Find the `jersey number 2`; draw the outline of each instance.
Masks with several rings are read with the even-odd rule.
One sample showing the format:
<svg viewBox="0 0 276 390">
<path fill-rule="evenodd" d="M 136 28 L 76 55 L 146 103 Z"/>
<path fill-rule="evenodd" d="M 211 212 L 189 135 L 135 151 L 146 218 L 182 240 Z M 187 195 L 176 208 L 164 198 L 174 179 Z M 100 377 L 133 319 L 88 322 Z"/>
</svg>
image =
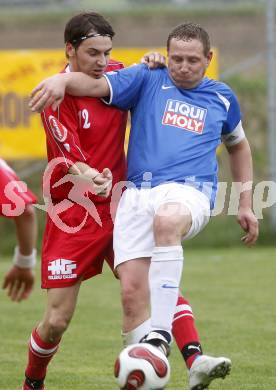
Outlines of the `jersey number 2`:
<svg viewBox="0 0 276 390">
<path fill-rule="evenodd" d="M 91 124 L 89 121 L 89 114 L 87 109 L 84 109 L 78 112 L 80 123 L 80 124 L 82 123 L 82 119 L 84 120 L 83 127 L 85 129 L 86 129 L 90 128 Z"/>
</svg>

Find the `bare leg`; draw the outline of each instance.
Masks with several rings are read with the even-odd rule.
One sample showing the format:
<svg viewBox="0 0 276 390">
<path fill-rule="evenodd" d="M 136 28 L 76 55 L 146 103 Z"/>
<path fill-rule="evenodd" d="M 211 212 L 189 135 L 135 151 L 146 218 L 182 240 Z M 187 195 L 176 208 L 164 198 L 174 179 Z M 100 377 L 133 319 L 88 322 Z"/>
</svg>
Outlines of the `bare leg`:
<svg viewBox="0 0 276 390">
<path fill-rule="evenodd" d="M 81 280 L 78 283 L 70 287 L 62 288 L 57 288 L 48 290 L 48 300 L 46 309 L 43 320 L 37 327 L 37 331 L 43 341 L 52 343 L 58 341 L 66 330 L 69 324 L 74 313 L 77 301 Z"/>
<path fill-rule="evenodd" d="M 117 267 L 118 276 L 119 276 L 121 284 L 121 295 L 123 311 L 123 332 L 127 332 L 131 331 L 150 317 L 149 306 L 150 300 L 148 280 L 148 274 L 150 262 L 150 258 L 142 258 L 140 259 L 135 259 L 124 262 Z"/>
<path fill-rule="evenodd" d="M 48 292 L 48 301 L 47 306 L 43 320 L 36 329 L 33 329 L 29 345 L 28 356 L 28 362 L 25 373 L 26 377 L 23 387 L 23 390 L 28 390 L 33 388 L 44 389 L 44 381 L 46 374 L 48 365 L 57 351 L 62 336 L 69 324 L 74 312 L 81 282 L 80 281 L 72 287 L 51 289 Z"/>
</svg>

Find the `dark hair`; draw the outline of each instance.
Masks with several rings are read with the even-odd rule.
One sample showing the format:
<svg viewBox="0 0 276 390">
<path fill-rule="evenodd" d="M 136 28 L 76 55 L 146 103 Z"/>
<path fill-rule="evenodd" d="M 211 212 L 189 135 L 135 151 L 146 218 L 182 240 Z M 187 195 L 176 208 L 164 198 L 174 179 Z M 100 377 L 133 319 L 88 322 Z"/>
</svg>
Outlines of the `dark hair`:
<svg viewBox="0 0 276 390">
<path fill-rule="evenodd" d="M 170 43 L 173 37 L 174 38 L 178 40 L 188 41 L 194 39 L 196 39 L 202 42 L 203 47 L 204 55 L 207 56 L 210 50 L 210 41 L 208 33 L 198 24 L 189 22 L 179 25 L 172 30 L 168 37 L 167 42 L 167 49 L 169 50 Z"/>
<path fill-rule="evenodd" d="M 93 33 L 97 34 L 110 36 L 111 40 L 115 34 L 111 26 L 107 20 L 101 15 L 95 12 L 84 12 L 73 17 L 68 21 L 65 27 L 64 35 L 64 39 L 65 43 L 70 42 L 76 49 L 89 33 Z"/>
</svg>

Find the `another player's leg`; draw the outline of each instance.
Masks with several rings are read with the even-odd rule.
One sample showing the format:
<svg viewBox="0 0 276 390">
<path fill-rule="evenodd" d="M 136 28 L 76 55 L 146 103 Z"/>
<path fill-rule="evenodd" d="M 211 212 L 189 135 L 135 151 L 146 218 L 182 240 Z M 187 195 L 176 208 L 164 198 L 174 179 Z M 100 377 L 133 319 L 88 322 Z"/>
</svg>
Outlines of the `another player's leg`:
<svg viewBox="0 0 276 390">
<path fill-rule="evenodd" d="M 178 212 L 169 220 L 159 221 L 153 219 L 155 211 L 152 205 L 152 191 L 144 190 L 127 189 L 122 196 L 117 210 L 114 233 L 115 266 L 120 278 L 122 287 L 122 300 L 124 316 L 123 327 L 123 332 L 126 333 L 142 325 L 149 317 L 149 294 L 151 298 L 151 328 L 157 332 L 150 332 L 144 341 L 151 343 L 160 348 L 167 354 L 169 353 L 169 345 L 171 341 L 171 327 L 178 295 L 178 291 L 183 265 L 183 252 L 181 244 L 182 218 L 180 222 Z M 138 276 L 136 267 L 131 265 L 135 263 L 141 272 Z M 168 190 L 162 186 L 164 194 Z M 150 257 L 151 258 L 149 275 L 149 261 Z M 142 271 L 142 264 L 146 265 Z M 187 230 L 190 223 L 188 220 Z M 158 198 L 156 203 L 160 203 Z M 173 234 L 169 229 L 172 228 Z"/>
<path fill-rule="evenodd" d="M 191 390 L 198 390 L 206 388 L 215 378 L 224 378 L 230 371 L 231 367 L 231 363 L 230 359 L 223 357 L 212 357 L 207 355 L 203 355 L 202 350 L 191 307 L 188 301 L 181 296 L 179 296 L 174 317 L 172 330 L 175 340 L 189 370 L 189 385 Z"/>
<path fill-rule="evenodd" d="M 114 263 L 116 271 L 121 283 L 121 296 L 123 311 L 123 324 L 122 331 L 125 345 L 140 341 L 148 332 L 148 328 L 150 315 L 150 295 L 148 277 L 151 256 L 154 245 L 154 240 L 152 228 L 152 216 L 147 209 L 150 192 L 129 188 L 123 194 L 120 200 L 116 215 L 114 227 L 114 247 L 115 259 Z M 135 335 L 131 334 L 133 330 Z"/>
<path fill-rule="evenodd" d="M 190 369 L 195 359 L 202 354 L 202 348 L 199 340 L 198 331 L 197 331 L 191 306 L 187 300 L 183 296 L 179 295 L 172 325 L 172 333 L 178 347 L 182 355 L 188 369 Z M 152 330 L 151 325 L 151 319 L 149 318 L 132 329 L 128 329 L 128 331 L 122 332 L 123 342 L 125 346 L 138 343 Z"/>
<path fill-rule="evenodd" d="M 81 281 L 80 281 L 71 287 L 48 289 L 48 299 L 47 306 L 43 320 L 32 332 L 29 343 L 28 356 L 28 362 L 25 373 L 26 377 L 23 386 L 23 390 L 44 389 L 44 381 L 48 365 L 57 351 L 62 335 L 66 331 L 74 312 L 76 304 Z"/>
<path fill-rule="evenodd" d="M 148 273 L 150 262 L 150 258 L 143 258 L 139 259 L 134 259 L 121 263 L 116 269 L 121 285 L 121 295 L 123 314 L 122 334 L 125 335 L 125 344 L 129 345 L 133 343 L 133 336 L 136 342 L 139 342 L 141 338 L 145 335 L 148 328 L 146 324 L 150 316 L 149 305 L 150 299 L 149 294 L 148 277 Z M 134 329 L 136 329 L 135 334 L 129 333 Z"/>
<path fill-rule="evenodd" d="M 186 364 L 188 370 L 197 356 L 202 355 L 202 351 L 197 330 L 195 326 L 192 310 L 188 301 L 181 296 L 179 296 L 175 310 L 174 318 L 172 326 L 172 330 L 173 336 Z M 138 343 L 148 335 L 152 330 L 150 317 L 137 326 L 122 333 L 123 342 L 124 346 Z"/>
<path fill-rule="evenodd" d="M 202 349 L 199 338 L 198 331 L 197 331 L 193 314 L 192 309 L 188 301 L 181 295 L 179 295 L 176 307 L 172 325 L 172 331 L 175 341 L 188 369 L 190 369 L 194 361 L 198 356 L 202 355 Z"/>
<path fill-rule="evenodd" d="M 191 216 L 188 209 L 184 210 L 185 206 L 175 203 L 168 203 L 160 206 L 156 212 L 153 223 L 153 227 L 155 246 L 151 262 L 149 273 L 149 279 L 151 302 L 151 326 L 153 330 L 146 337 L 145 341 L 162 348 L 167 355 L 169 354 L 169 348 L 172 338 L 172 324 L 175 312 L 175 308 L 177 303 L 179 286 L 181 278 L 184 258 L 181 243 L 181 239 L 182 235 L 189 231 L 191 224 Z M 181 208 L 182 213 L 178 212 Z"/>
<path fill-rule="evenodd" d="M 188 301 L 179 295 L 175 310 L 172 328 L 172 332 L 179 349 L 189 370 L 189 380 L 190 388 L 194 390 L 203 389 L 213 380 L 217 378 L 223 378 L 230 371 L 231 361 L 226 358 L 214 358 L 206 355 L 202 355 L 202 350 L 192 311 Z M 142 259 L 123 263 L 118 269 L 122 279 L 121 284 L 127 284 L 122 290 L 124 309 L 123 340 L 125 346 L 139 342 L 147 335 L 149 335 L 147 341 L 163 345 L 166 341 L 161 333 L 152 332 L 151 321 L 149 317 L 148 303 L 147 303 L 149 291 L 146 285 L 139 283 L 146 278 L 148 266 L 142 262 L 140 263 Z M 141 291 L 141 286 L 144 292 L 143 298 L 136 292 Z M 142 323 L 141 318 L 147 318 Z"/>
</svg>

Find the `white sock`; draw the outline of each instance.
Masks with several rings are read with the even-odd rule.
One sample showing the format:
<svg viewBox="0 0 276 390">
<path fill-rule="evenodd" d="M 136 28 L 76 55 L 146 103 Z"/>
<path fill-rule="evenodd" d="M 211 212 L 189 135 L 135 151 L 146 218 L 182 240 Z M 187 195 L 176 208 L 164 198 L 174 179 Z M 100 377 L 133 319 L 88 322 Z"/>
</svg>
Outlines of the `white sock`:
<svg viewBox="0 0 276 390">
<path fill-rule="evenodd" d="M 141 339 L 151 331 L 151 322 L 150 317 L 149 319 L 145 321 L 137 327 L 135 328 L 129 332 L 122 332 L 123 345 L 126 347 L 127 346 L 133 344 L 139 343 Z"/>
<path fill-rule="evenodd" d="M 158 329 L 167 331 L 171 334 L 172 323 L 178 297 L 179 286 L 182 274 L 183 262 L 183 248 L 180 246 L 155 247 L 153 253 L 149 273 L 149 281 L 151 296 L 151 325 L 152 329 L 158 330 Z"/>
</svg>

